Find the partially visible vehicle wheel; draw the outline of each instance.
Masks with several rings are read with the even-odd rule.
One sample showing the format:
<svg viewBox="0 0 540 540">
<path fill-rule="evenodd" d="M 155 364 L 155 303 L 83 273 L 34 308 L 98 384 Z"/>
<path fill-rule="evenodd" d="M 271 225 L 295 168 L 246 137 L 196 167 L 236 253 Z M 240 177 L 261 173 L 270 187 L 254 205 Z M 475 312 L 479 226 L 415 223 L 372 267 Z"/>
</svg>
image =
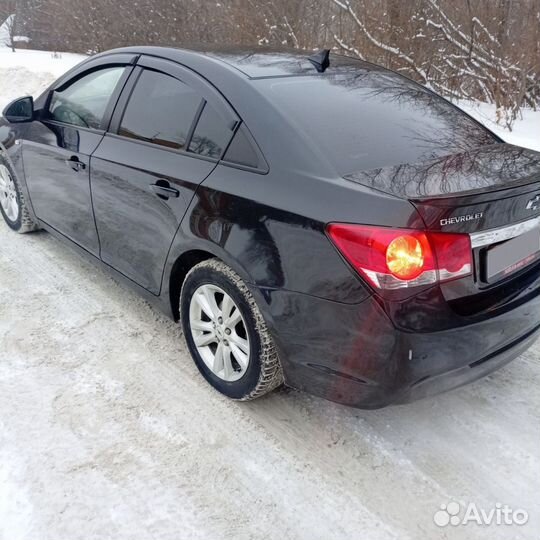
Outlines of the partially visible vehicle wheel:
<svg viewBox="0 0 540 540">
<path fill-rule="evenodd" d="M 182 288 L 180 301 L 181 317 L 185 336 L 189 349 L 200 372 L 213 387 L 228 397 L 239 400 L 249 400 L 257 398 L 273 390 L 283 383 L 282 370 L 273 340 L 253 297 L 245 284 L 233 270 L 218 259 L 210 259 L 197 265 L 188 273 Z"/>
<path fill-rule="evenodd" d="M 23 194 L 14 174 L 11 169 L 8 163 L 4 158 L 0 157 L 0 211 L 5 221 L 10 228 L 19 233 L 25 233 L 38 230 L 39 226 L 33 221 L 28 210 Z"/>
</svg>

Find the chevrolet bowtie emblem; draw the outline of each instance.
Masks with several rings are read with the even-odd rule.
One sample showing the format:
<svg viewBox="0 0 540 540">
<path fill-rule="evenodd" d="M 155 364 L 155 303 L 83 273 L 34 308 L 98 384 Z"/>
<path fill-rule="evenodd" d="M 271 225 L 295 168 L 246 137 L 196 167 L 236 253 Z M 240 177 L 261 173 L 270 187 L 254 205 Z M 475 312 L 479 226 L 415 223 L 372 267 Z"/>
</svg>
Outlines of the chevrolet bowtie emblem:
<svg viewBox="0 0 540 540">
<path fill-rule="evenodd" d="M 537 196 L 530 200 L 527 205 L 527 210 L 531 210 L 535 211 L 539 209 L 540 209 L 540 195 L 537 195 Z"/>
</svg>

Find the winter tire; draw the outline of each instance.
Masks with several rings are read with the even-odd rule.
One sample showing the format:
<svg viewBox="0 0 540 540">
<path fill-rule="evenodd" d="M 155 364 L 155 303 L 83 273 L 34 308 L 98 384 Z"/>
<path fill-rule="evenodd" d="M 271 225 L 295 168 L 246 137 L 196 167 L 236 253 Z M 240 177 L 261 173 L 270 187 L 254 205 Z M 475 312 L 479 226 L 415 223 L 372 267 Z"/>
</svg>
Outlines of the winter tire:
<svg viewBox="0 0 540 540">
<path fill-rule="evenodd" d="M 4 158 L 0 157 L 0 211 L 7 225 L 13 230 L 19 233 L 25 233 L 34 231 L 40 229 L 33 220 L 29 212 L 20 186 L 9 164 Z"/>
<path fill-rule="evenodd" d="M 283 376 L 275 345 L 254 299 L 246 285 L 234 271 L 217 258 L 198 263 L 188 274 L 182 288 L 180 302 L 181 316 L 186 342 L 200 372 L 213 387 L 228 397 L 238 400 L 251 400 L 268 393 L 282 384 Z"/>
</svg>

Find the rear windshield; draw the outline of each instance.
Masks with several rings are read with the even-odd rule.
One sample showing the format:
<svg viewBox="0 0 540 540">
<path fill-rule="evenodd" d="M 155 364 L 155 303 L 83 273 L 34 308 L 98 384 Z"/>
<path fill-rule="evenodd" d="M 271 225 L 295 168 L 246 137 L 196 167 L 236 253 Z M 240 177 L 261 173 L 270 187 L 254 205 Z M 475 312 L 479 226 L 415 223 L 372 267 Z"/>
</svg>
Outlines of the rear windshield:
<svg viewBox="0 0 540 540">
<path fill-rule="evenodd" d="M 266 79 L 257 81 L 269 98 L 317 147 L 330 161 L 341 175 L 394 165 L 424 161 L 486 145 L 499 142 L 492 134 L 449 103 L 416 84 L 390 72 L 355 68 L 353 72 L 312 76 Z"/>
</svg>

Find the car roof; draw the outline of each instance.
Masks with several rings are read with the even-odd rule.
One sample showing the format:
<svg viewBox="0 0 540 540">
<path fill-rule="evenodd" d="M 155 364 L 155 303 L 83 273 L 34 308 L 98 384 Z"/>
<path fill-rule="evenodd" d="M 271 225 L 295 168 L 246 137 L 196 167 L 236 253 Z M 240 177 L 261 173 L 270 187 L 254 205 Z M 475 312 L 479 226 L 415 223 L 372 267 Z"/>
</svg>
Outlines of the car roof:
<svg viewBox="0 0 540 540">
<path fill-rule="evenodd" d="M 274 49 L 261 47 L 248 49 L 218 49 L 198 50 L 202 53 L 226 63 L 240 71 L 250 78 L 261 78 L 306 75 L 316 75 L 317 71 L 314 65 L 309 59 L 313 52 L 296 49 Z M 358 67 L 358 60 L 346 57 L 335 53 L 331 53 L 330 60 L 330 65 L 327 71 L 331 73 L 337 69 L 353 66 Z"/>
<path fill-rule="evenodd" d="M 189 65 L 189 60 L 196 56 L 202 59 L 214 60 L 234 70 L 237 74 L 241 74 L 250 79 L 308 75 L 316 75 L 317 71 L 314 65 L 308 58 L 316 52 L 296 49 L 261 47 L 228 47 L 208 45 L 193 45 L 182 48 L 149 46 L 130 47 L 108 51 L 102 54 L 107 54 L 119 52 L 128 52 L 153 55 Z M 330 60 L 330 65 L 326 72 L 333 73 L 353 68 L 374 69 L 381 70 L 385 68 L 357 59 L 344 56 L 331 51 Z"/>
<path fill-rule="evenodd" d="M 321 74 L 309 59 L 313 52 L 295 49 L 275 49 L 263 47 L 229 48 L 196 45 L 184 48 L 149 46 L 135 46 L 110 50 L 89 58 L 88 62 L 100 57 L 104 60 L 122 54 L 135 63 L 135 57 L 143 55 L 173 62 L 192 71 L 216 89 L 228 103 L 250 132 L 272 169 L 288 171 L 294 169 L 310 177 L 315 176 L 335 179 L 340 176 L 335 166 L 328 158 L 324 150 L 312 141 L 308 134 L 298 127 L 295 121 L 268 92 L 268 86 L 282 78 L 301 78 L 321 81 L 343 79 L 345 85 L 351 78 L 355 84 L 362 84 L 367 75 L 384 75 L 391 78 L 393 87 L 400 84 L 415 84 L 402 76 L 385 68 L 357 59 L 331 53 L 329 67 Z M 297 133 L 291 138 L 290 133 Z"/>
</svg>

